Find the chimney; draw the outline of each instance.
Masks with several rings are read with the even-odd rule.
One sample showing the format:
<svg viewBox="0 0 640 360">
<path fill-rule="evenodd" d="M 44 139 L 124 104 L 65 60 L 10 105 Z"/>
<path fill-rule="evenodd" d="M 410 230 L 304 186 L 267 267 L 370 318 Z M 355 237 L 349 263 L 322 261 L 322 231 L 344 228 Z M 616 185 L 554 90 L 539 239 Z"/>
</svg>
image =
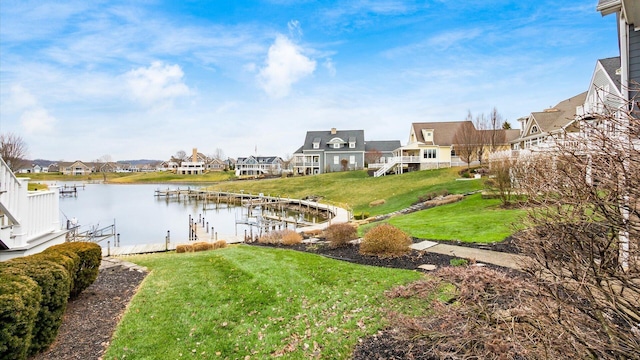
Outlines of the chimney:
<svg viewBox="0 0 640 360">
<path fill-rule="evenodd" d="M 190 161 L 195 162 L 199 161 L 197 160 L 197 156 L 198 152 L 197 153 L 197 148 L 193 148 L 192 156 L 192 160 Z"/>
<path fill-rule="evenodd" d="M 337 129 L 335 128 L 331 128 L 331 134 L 334 135 L 337 133 Z"/>
</svg>

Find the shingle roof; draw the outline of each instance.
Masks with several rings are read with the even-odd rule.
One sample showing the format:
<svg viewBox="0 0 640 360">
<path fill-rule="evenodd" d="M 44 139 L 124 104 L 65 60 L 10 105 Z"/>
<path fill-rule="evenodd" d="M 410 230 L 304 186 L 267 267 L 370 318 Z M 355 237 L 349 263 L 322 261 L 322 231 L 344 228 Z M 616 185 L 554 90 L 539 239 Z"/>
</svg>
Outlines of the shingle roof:
<svg viewBox="0 0 640 360">
<path fill-rule="evenodd" d="M 372 151 L 376 150 L 382 152 L 391 152 L 401 147 L 401 143 L 400 140 L 386 140 L 381 141 L 365 141 L 365 151 Z"/>
<path fill-rule="evenodd" d="M 613 82 L 619 90 L 622 90 L 621 78 L 620 74 L 615 74 L 621 67 L 621 61 L 619 55 L 618 57 L 614 57 L 602 59 L 597 60 L 603 67 L 609 77 Z"/>
<path fill-rule="evenodd" d="M 542 132 L 550 133 L 561 129 L 571 123 L 575 119 L 576 111 L 576 107 L 584 104 L 586 98 L 587 92 L 585 92 L 565 100 L 559 103 L 555 106 L 542 112 L 534 112 L 530 114 L 534 119 Z"/>
<path fill-rule="evenodd" d="M 306 135 L 302 151 L 325 150 L 335 150 L 328 145 L 329 141 L 335 138 L 339 138 L 346 142 L 347 142 L 347 146 L 342 146 L 338 151 L 346 151 L 361 152 L 365 150 L 364 130 L 337 130 L 333 135 L 330 130 L 325 131 L 308 131 Z M 355 139 L 355 148 L 350 148 L 348 144 L 348 140 Z M 319 149 L 313 149 L 313 142 L 319 142 Z"/>
<path fill-rule="evenodd" d="M 413 123 L 412 125 L 418 142 L 426 143 L 423 135 L 422 130 L 433 130 L 433 144 L 441 146 L 449 146 L 453 144 L 453 139 L 458 129 L 466 123 L 473 123 L 467 120 L 465 121 L 433 122 Z"/>
</svg>

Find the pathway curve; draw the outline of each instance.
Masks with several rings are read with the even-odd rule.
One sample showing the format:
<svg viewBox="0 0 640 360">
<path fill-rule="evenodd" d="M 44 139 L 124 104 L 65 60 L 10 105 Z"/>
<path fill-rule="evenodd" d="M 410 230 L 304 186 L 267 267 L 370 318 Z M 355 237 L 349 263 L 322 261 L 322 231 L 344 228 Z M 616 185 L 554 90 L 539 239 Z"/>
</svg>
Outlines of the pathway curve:
<svg viewBox="0 0 640 360">
<path fill-rule="evenodd" d="M 473 248 L 439 243 L 431 241 L 425 241 L 411 245 L 413 249 L 423 251 L 447 255 L 460 258 L 471 259 L 478 263 L 487 263 L 509 268 L 518 270 L 522 270 L 524 262 L 527 258 L 521 255 L 503 252 Z"/>
</svg>

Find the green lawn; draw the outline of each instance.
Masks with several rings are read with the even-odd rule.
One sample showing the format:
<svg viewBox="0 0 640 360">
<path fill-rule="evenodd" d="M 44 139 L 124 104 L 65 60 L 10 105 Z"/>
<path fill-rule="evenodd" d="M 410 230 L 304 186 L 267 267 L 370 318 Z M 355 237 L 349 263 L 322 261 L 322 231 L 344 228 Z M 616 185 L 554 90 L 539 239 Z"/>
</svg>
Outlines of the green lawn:
<svg viewBox="0 0 640 360">
<path fill-rule="evenodd" d="M 137 173 L 128 174 L 128 176 L 111 179 L 108 182 L 115 183 L 184 183 L 186 182 L 191 183 L 209 183 L 229 180 L 236 176 L 232 171 L 222 172 L 212 172 L 199 175 L 179 175 L 171 172 L 159 171 L 161 172 Z"/>
<path fill-rule="evenodd" d="M 451 240 L 459 240 L 467 242 L 499 242 L 514 233 L 514 224 L 518 224 L 518 219 L 526 213 L 520 209 L 507 210 L 500 208 L 500 201 L 496 199 L 482 199 L 480 193 L 466 197 L 463 201 L 392 218 L 387 221 L 391 224 L 400 228 L 415 237 L 426 239 Z M 362 231 L 376 225 L 375 223 L 363 227 Z"/>
<path fill-rule="evenodd" d="M 191 358 L 206 359 L 216 358 L 243 359 L 248 355 L 252 360 L 280 355 L 288 359 L 306 358 L 315 355 L 327 359 L 347 359 L 359 338 L 376 332 L 384 326 L 383 316 L 387 310 L 407 308 L 406 300 L 388 300 L 382 292 L 398 284 L 404 284 L 422 277 L 419 272 L 362 266 L 293 251 L 241 245 L 214 251 L 183 254 L 170 253 L 127 257 L 128 261 L 147 266 L 151 271 L 131 303 L 117 330 L 104 358 L 165 359 Z"/>
<path fill-rule="evenodd" d="M 349 207 L 356 213 L 367 212 L 371 215 L 383 214 L 404 208 L 409 206 L 421 196 L 432 191 L 446 189 L 451 193 L 465 193 L 483 188 L 482 180 L 457 181 L 459 168 L 451 168 L 437 170 L 412 172 L 400 175 L 394 175 L 375 178 L 368 176 L 365 171 L 352 171 L 332 173 L 310 176 L 262 180 L 224 182 L 213 185 L 211 189 L 235 192 L 243 191 L 247 193 L 262 193 L 277 196 L 296 198 L 303 198 L 310 195 L 316 195 L 324 197 L 323 201 Z M 386 204 L 370 208 L 369 203 L 383 198 Z"/>
</svg>

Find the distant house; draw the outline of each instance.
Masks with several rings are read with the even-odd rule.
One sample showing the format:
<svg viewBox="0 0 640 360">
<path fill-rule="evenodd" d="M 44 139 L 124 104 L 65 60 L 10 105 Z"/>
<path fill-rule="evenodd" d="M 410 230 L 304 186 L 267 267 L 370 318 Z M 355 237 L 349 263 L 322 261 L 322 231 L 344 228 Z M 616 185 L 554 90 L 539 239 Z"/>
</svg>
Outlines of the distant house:
<svg viewBox="0 0 640 360">
<path fill-rule="evenodd" d="M 365 161 L 368 166 L 375 163 L 381 164 L 385 163 L 390 159 L 394 158 L 394 151 L 402 146 L 400 140 L 390 140 L 386 141 L 365 141 Z"/>
<path fill-rule="evenodd" d="M 293 155 L 293 170 L 295 174 L 304 175 L 308 175 L 339 171 L 363 169 L 365 161 L 365 149 L 364 130 L 339 130 L 333 128 L 329 131 L 308 131 L 306 135 L 304 143 Z"/>
<path fill-rule="evenodd" d="M 60 171 L 65 175 L 84 175 L 91 174 L 93 171 L 92 167 L 81 161 L 77 159 L 77 161 L 70 163 L 59 163 Z"/>
<path fill-rule="evenodd" d="M 477 138 L 483 131 L 486 139 L 491 135 L 494 139 L 494 149 L 491 149 L 488 140 L 474 145 L 478 148 L 477 154 L 474 154 L 473 162 L 477 164 L 480 158 L 484 161 L 490 152 L 510 149 L 510 142 L 518 136 L 520 130 L 505 130 L 501 129 L 489 130 L 477 130 L 471 121 L 450 121 L 446 122 L 423 122 L 411 124 L 409 139 L 407 145 L 395 148 L 393 157 L 385 159 L 383 166 L 374 166 L 378 169 L 374 175 L 381 176 L 390 172 L 401 173 L 408 171 L 425 170 L 468 165 L 461 158 L 457 151 L 462 144 L 456 144 L 456 134 L 466 130 L 474 133 Z"/>
<path fill-rule="evenodd" d="M 206 156 L 199 154 L 195 147 L 192 152 L 192 156 L 187 161 L 183 161 L 177 168 L 177 174 L 186 175 L 192 175 L 203 174 L 205 170 L 205 166 Z"/>
<path fill-rule="evenodd" d="M 248 175 L 252 176 L 269 175 L 281 175 L 282 171 L 282 158 L 275 156 L 251 156 L 247 157 L 239 157 L 236 162 L 235 167 L 235 172 L 236 176 L 244 176 Z"/>
<path fill-rule="evenodd" d="M 103 172 L 110 173 L 115 172 L 119 169 L 118 164 L 117 164 L 114 162 L 105 162 L 107 163 L 99 164 L 98 169 L 99 172 Z"/>
<path fill-rule="evenodd" d="M 47 172 L 53 173 L 58 172 L 60 172 L 60 169 L 58 163 L 52 163 L 54 164 L 50 164 L 47 169 Z"/>
<path fill-rule="evenodd" d="M 208 159 L 205 164 L 205 167 L 206 171 L 224 171 L 227 167 L 226 163 L 222 160 L 218 159 Z"/>
</svg>

